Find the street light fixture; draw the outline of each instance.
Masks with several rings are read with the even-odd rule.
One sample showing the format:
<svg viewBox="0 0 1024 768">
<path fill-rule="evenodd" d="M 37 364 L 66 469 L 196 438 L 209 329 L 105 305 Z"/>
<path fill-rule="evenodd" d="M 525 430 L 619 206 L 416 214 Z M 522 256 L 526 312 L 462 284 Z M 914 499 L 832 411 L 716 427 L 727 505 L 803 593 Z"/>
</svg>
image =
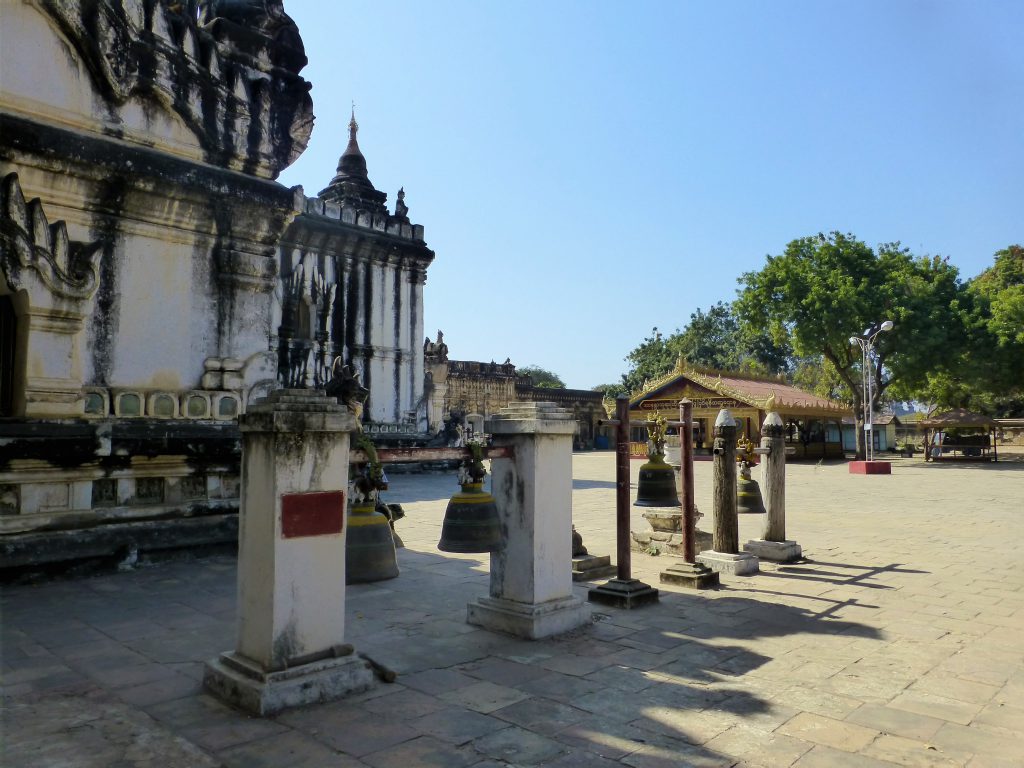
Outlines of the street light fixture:
<svg viewBox="0 0 1024 768">
<path fill-rule="evenodd" d="M 894 324 L 890 319 L 867 328 L 862 336 L 852 336 L 849 340 L 851 345 L 860 346 L 862 353 L 862 392 L 864 396 L 863 408 L 865 440 L 865 458 L 869 461 L 873 461 L 874 457 L 873 438 L 873 429 L 872 378 L 869 367 L 874 342 L 879 333 L 892 330 Z"/>
</svg>

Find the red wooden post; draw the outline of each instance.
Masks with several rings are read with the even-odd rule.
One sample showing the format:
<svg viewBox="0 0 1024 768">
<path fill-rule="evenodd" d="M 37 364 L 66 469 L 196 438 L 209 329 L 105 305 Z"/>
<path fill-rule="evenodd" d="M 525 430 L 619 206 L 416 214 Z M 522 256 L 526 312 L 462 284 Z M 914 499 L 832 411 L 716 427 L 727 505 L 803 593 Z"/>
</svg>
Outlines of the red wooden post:
<svg viewBox="0 0 1024 768">
<path fill-rule="evenodd" d="M 696 513 L 694 501 L 694 490 L 692 430 L 692 402 L 684 398 L 679 404 L 679 419 L 681 423 L 678 429 L 680 437 L 681 485 L 680 491 L 683 520 L 683 534 L 684 562 L 694 563 L 696 554 Z"/>
<path fill-rule="evenodd" d="M 630 517 L 630 478 L 629 401 L 627 397 L 619 396 L 616 400 L 616 416 L 618 423 L 616 430 L 617 441 L 616 446 L 616 532 L 617 554 L 617 578 L 623 580 L 631 580 Z"/>
</svg>

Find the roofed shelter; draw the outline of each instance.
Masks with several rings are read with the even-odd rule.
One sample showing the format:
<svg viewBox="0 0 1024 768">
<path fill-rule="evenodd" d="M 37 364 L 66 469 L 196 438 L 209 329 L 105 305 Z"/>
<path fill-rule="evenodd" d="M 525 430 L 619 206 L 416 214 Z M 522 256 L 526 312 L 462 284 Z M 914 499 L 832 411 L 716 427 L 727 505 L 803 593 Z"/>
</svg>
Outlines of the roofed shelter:
<svg viewBox="0 0 1024 768">
<path fill-rule="evenodd" d="M 778 412 L 786 425 L 787 446 L 794 448 L 793 458 L 840 458 L 844 456 L 841 429 L 842 418 L 853 415 L 849 406 L 802 390 L 776 378 L 705 369 L 680 363 L 673 372 L 651 383 L 630 400 L 631 419 L 644 421 L 650 413 L 660 413 L 670 419 L 678 419 L 678 402 L 685 397 L 693 402 L 693 441 L 696 452 L 709 452 L 712 446 L 714 421 L 721 408 L 728 408 L 737 420 L 738 435 L 757 443 L 760 439 L 760 429 L 767 412 L 772 409 Z M 642 427 L 632 429 L 631 440 L 639 442 L 647 441 Z M 768 408 L 768 398 L 775 396 L 774 409 Z"/>
<path fill-rule="evenodd" d="M 995 437 L 998 424 L 994 419 L 962 408 L 958 408 L 918 421 L 918 427 L 925 432 L 926 459 L 953 458 L 957 457 L 967 459 L 998 460 Z"/>
</svg>

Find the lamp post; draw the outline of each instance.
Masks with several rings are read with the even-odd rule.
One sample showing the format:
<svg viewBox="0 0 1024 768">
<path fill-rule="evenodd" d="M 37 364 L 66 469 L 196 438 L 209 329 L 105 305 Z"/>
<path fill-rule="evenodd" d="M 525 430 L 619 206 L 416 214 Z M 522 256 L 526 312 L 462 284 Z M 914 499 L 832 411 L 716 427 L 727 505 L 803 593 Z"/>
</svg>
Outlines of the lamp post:
<svg viewBox="0 0 1024 768">
<path fill-rule="evenodd" d="M 893 322 L 889 319 L 867 328 L 862 336 L 853 336 L 849 338 L 851 345 L 860 346 L 862 353 L 862 392 L 864 396 L 863 408 L 865 440 L 865 457 L 868 462 L 873 461 L 874 456 L 873 447 L 873 414 L 872 377 L 869 369 L 874 342 L 879 333 L 893 329 Z"/>
</svg>

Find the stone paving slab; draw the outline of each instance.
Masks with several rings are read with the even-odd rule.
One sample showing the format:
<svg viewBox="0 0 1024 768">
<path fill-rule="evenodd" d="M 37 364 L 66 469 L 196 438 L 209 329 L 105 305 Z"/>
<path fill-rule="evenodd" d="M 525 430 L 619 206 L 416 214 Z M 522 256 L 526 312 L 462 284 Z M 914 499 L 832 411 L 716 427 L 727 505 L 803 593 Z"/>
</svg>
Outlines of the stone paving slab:
<svg viewBox="0 0 1024 768">
<path fill-rule="evenodd" d="M 0 766 L 329 766 L 339 768 L 543 766 L 553 768 L 628 766 L 1024 766 L 1024 579 L 1024 463 L 961 466 L 897 459 L 891 476 L 850 476 L 845 464 L 795 464 L 788 467 L 787 533 L 803 546 L 806 561 L 785 565 L 762 563 L 757 577 L 724 577 L 721 589 L 696 592 L 660 585 L 657 576 L 672 558 L 633 553 L 633 575 L 663 590 L 661 603 L 630 612 L 596 605 L 593 624 L 562 637 L 531 642 L 488 633 L 465 623 L 466 603 L 488 592 L 489 559 L 479 555 L 447 555 L 436 550 L 445 503 L 457 487 L 452 476 L 395 474 L 387 500 L 404 504 L 399 579 L 349 589 L 347 640 L 399 673 L 398 680 L 347 700 L 258 719 L 232 710 L 201 691 L 202 663 L 234 645 L 235 561 L 227 557 L 172 563 L 88 579 L 4 588 L 0 599 L 0 673 L 3 701 Z M 593 554 L 614 554 L 614 455 L 607 453 L 574 456 L 574 523 Z M 711 463 L 695 465 L 697 505 L 711 513 Z M 759 536 L 759 516 L 741 516 L 741 541 Z M 639 508 L 632 510 L 632 526 L 646 527 Z M 574 586 L 583 598 L 591 583 Z"/>
</svg>

